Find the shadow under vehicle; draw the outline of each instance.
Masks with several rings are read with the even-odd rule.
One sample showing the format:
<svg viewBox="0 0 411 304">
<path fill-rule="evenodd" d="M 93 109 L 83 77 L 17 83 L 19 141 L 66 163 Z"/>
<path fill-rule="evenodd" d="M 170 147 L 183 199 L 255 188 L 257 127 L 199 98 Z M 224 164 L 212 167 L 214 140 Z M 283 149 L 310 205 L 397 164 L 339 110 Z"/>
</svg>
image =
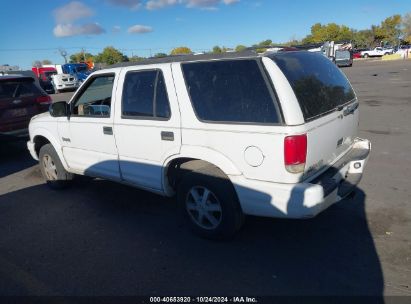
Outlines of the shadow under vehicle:
<svg viewBox="0 0 411 304">
<path fill-rule="evenodd" d="M 141 190 L 104 180 L 75 179 L 72 187 L 56 192 L 43 185 L 36 186 L 0 195 L 0 249 L 0 289 L 2 295 L 114 296 L 125 295 L 229 295 L 314 297 L 315 303 L 322 303 L 343 296 L 370 296 L 359 300 L 383 303 L 382 297 L 384 282 L 380 263 L 368 225 L 365 210 L 366 194 L 354 185 L 352 194 L 313 219 L 294 220 L 248 217 L 244 228 L 228 242 L 212 242 L 195 237 L 182 228 L 187 219 L 180 215 L 181 210 L 169 199 Z M 292 204 L 305 204 L 298 190 Z M 242 191 L 251 192 L 255 195 L 266 195 L 244 187 Z M 87 173 L 92 175 L 95 168 L 89 168 Z M 216 183 L 225 182 L 214 177 Z M 353 302 L 351 298 L 347 297 L 344 301 Z"/>
</svg>

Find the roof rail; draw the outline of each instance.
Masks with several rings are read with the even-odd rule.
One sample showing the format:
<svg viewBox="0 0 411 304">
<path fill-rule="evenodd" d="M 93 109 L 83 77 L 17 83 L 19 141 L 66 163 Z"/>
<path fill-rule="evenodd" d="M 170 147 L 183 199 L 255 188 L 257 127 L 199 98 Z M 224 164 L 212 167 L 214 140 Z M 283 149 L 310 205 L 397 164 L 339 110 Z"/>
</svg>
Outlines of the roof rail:
<svg viewBox="0 0 411 304">
<path fill-rule="evenodd" d="M 250 50 L 246 50 L 241 52 L 228 52 L 217 54 L 210 53 L 206 54 L 195 55 L 191 54 L 187 55 L 172 55 L 164 57 L 156 58 L 150 58 L 135 62 L 123 62 L 108 66 L 106 68 L 124 67 L 131 66 L 144 65 L 165 63 L 184 62 L 199 61 L 203 60 L 224 59 L 243 58 L 252 57 L 256 57 L 259 55 L 254 51 Z"/>
</svg>

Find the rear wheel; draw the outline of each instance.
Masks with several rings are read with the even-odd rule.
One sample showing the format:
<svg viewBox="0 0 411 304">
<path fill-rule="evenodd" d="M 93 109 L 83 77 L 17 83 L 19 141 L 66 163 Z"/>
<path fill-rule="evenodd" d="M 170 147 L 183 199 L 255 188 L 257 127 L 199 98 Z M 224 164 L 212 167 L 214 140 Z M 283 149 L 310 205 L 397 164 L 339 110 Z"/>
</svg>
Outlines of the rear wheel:
<svg viewBox="0 0 411 304">
<path fill-rule="evenodd" d="M 185 174 L 178 190 L 178 201 L 183 214 L 189 225 L 195 233 L 203 237 L 211 239 L 226 239 L 232 237 L 242 226 L 244 218 L 236 193 L 229 179 L 217 167 L 210 166 Z"/>
<path fill-rule="evenodd" d="M 51 144 L 47 144 L 41 147 L 39 155 L 40 167 L 42 174 L 46 181 L 49 186 L 54 189 L 60 189 L 66 187 L 70 183 L 73 178 L 73 174 L 70 173 L 65 170 L 59 158 L 57 153 Z"/>
<path fill-rule="evenodd" d="M 363 57 L 365 58 L 369 58 L 369 54 L 366 53 L 366 55 L 365 53 Z"/>
</svg>

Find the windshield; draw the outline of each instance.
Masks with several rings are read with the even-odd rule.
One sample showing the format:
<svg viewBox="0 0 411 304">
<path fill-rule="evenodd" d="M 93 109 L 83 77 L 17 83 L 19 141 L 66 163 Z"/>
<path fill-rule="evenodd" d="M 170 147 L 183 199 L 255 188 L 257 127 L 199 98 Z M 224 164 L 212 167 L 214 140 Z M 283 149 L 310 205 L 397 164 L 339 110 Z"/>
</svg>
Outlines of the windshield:
<svg viewBox="0 0 411 304">
<path fill-rule="evenodd" d="M 345 50 L 343 51 L 336 51 L 336 59 L 350 59 L 351 55 L 349 51 L 345 51 Z"/>
<path fill-rule="evenodd" d="M 325 56 L 309 52 L 302 51 L 296 52 L 280 53 L 269 56 L 279 67 L 290 83 L 301 107 L 305 120 L 308 121 L 332 111 L 339 106 L 347 103 L 355 99 L 355 94 L 349 82 L 343 73 Z"/>
<path fill-rule="evenodd" d="M 78 66 L 77 68 L 76 66 L 76 71 L 79 72 L 84 73 L 82 72 L 87 72 L 87 67 L 85 66 Z"/>
</svg>

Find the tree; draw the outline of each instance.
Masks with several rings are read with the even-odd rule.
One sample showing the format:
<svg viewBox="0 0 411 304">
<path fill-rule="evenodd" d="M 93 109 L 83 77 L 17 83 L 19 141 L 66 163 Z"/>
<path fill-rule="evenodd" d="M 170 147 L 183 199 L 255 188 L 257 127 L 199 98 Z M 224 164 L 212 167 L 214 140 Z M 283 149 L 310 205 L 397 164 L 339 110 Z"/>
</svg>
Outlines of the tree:
<svg viewBox="0 0 411 304">
<path fill-rule="evenodd" d="M 191 54 L 192 54 L 192 52 L 190 48 L 183 46 L 182 47 L 178 47 L 172 50 L 170 54 L 173 55 Z"/>
<path fill-rule="evenodd" d="M 109 65 L 122 62 L 125 62 L 129 60 L 127 56 L 122 53 L 118 50 L 111 46 L 110 46 L 103 49 L 103 52 L 100 53 L 94 57 L 95 62 L 100 63 L 104 63 Z"/>
<path fill-rule="evenodd" d="M 129 60 L 131 62 L 137 62 L 141 61 L 145 59 L 144 57 L 136 56 L 137 55 L 130 57 Z"/>
<path fill-rule="evenodd" d="M 42 66 L 42 65 L 41 61 L 37 60 L 33 62 L 32 65 L 33 67 L 37 67 L 38 68 Z"/>
<path fill-rule="evenodd" d="M 48 60 L 49 59 L 44 59 L 44 61 L 43 59 L 41 63 L 44 65 L 48 65 L 52 64 L 52 61 Z"/>
<path fill-rule="evenodd" d="M 215 54 L 219 54 L 223 52 L 222 48 L 218 46 L 214 46 L 212 52 Z"/>
<path fill-rule="evenodd" d="M 95 56 L 90 53 L 84 52 L 80 52 L 70 55 L 70 63 L 77 63 L 82 62 L 93 61 L 94 57 Z"/>
<path fill-rule="evenodd" d="M 407 43 L 411 44 L 411 12 L 405 14 L 402 19 L 402 28 L 403 40 Z"/>
<path fill-rule="evenodd" d="M 370 29 L 366 29 L 368 30 L 353 31 L 353 43 L 355 48 L 368 48 L 372 46 L 374 46 L 375 38 L 374 32 Z"/>
<path fill-rule="evenodd" d="M 242 45 L 237 45 L 235 49 L 236 52 L 241 52 L 246 50 L 248 48 L 246 46 Z"/>
<path fill-rule="evenodd" d="M 260 46 L 264 47 L 265 46 L 270 47 L 272 44 L 272 40 L 268 39 L 263 41 L 262 41 L 257 44 L 256 46 Z"/>
<path fill-rule="evenodd" d="M 353 31 L 348 27 L 344 25 L 339 25 L 335 23 L 331 23 L 324 25 L 320 23 L 315 23 L 311 28 L 311 34 L 307 35 L 303 40 L 304 44 L 316 43 L 320 43 L 328 41 L 348 41 L 352 40 L 353 36 Z"/>
<path fill-rule="evenodd" d="M 394 15 L 392 16 L 387 18 L 383 21 L 381 22 L 380 26 L 378 26 L 374 27 L 375 37 L 378 41 L 380 41 L 384 43 L 388 43 L 392 45 L 397 44 L 401 34 L 401 27 L 402 19 L 400 15 Z"/>
<path fill-rule="evenodd" d="M 161 58 L 169 56 L 165 53 L 157 53 L 153 56 L 156 58 Z"/>
<path fill-rule="evenodd" d="M 264 53 L 271 45 L 272 47 L 272 40 L 267 39 L 267 40 L 262 41 L 257 44 L 254 44 L 253 47 L 256 48 L 256 52 L 260 53 Z"/>
</svg>

